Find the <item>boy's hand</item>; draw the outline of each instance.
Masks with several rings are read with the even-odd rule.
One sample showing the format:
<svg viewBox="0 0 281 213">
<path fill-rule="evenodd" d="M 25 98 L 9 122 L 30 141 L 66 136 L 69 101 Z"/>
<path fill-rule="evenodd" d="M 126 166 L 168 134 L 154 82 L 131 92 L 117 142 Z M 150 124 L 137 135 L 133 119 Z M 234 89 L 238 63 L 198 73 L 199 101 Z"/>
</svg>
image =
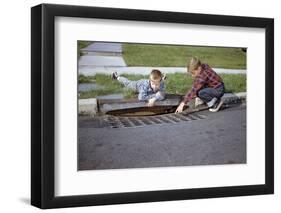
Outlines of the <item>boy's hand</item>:
<svg viewBox="0 0 281 213">
<path fill-rule="evenodd" d="M 154 106 L 156 99 L 154 98 L 152 98 L 148 100 L 148 102 L 147 106 L 150 107 Z"/>
<path fill-rule="evenodd" d="M 185 103 L 181 102 L 179 106 L 177 108 L 175 112 L 176 113 L 181 113 L 182 112 L 185 105 Z"/>
</svg>

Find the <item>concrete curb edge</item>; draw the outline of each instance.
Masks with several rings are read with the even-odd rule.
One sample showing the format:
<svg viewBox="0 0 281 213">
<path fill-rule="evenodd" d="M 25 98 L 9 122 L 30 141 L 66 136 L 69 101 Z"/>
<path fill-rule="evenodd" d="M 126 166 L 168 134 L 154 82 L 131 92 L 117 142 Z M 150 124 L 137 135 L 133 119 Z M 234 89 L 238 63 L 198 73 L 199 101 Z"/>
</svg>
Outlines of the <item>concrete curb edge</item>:
<svg viewBox="0 0 281 213">
<path fill-rule="evenodd" d="M 97 100 L 96 98 L 90 98 L 88 99 L 79 99 L 78 109 L 79 115 L 85 115 L 94 116 L 96 115 L 98 111 L 98 107 Z M 245 92 L 241 92 L 239 93 L 226 93 L 222 98 L 225 104 L 232 104 L 239 103 L 246 100 L 247 93 Z"/>
</svg>

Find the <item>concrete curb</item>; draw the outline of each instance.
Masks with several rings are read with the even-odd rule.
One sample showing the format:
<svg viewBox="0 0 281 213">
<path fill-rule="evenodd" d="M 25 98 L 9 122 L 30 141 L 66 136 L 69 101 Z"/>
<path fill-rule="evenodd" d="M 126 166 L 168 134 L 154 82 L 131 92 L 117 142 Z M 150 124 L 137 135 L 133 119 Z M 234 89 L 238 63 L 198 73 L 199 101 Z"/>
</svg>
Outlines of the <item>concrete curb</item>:
<svg viewBox="0 0 281 213">
<path fill-rule="evenodd" d="M 97 114 L 98 110 L 97 99 L 95 98 L 91 98 L 89 99 L 79 99 L 79 103 L 78 108 L 79 115 L 88 115 L 93 116 Z"/>
<path fill-rule="evenodd" d="M 147 107 L 147 102 L 141 101 L 140 101 L 137 99 L 132 99 L 126 100 L 122 99 L 124 100 L 99 100 L 98 102 L 99 108 L 99 112 L 104 114 L 108 112 L 108 111 L 124 109 L 130 109 L 134 108 Z M 182 96 L 181 95 L 167 94 L 165 100 L 161 101 L 157 101 L 155 104 L 155 106 L 177 106 L 180 102 L 182 98 Z"/>
<path fill-rule="evenodd" d="M 111 104 L 107 103 L 107 99 L 103 104 L 102 108 L 98 106 L 98 102 L 96 98 L 91 98 L 89 99 L 79 99 L 79 115 L 83 115 L 94 116 L 98 113 L 99 109 L 102 113 L 104 113 L 110 110 L 115 110 L 125 108 L 141 107 L 145 107 L 146 103 L 144 102 L 132 101 L 128 103 L 124 102 L 124 100 L 120 100 L 120 103 L 116 98 L 115 103 L 111 103 Z M 225 104 L 233 104 L 240 103 L 246 101 L 247 92 L 241 92 L 239 93 L 226 93 L 222 98 Z M 159 102 L 155 105 L 161 106 L 165 105 L 178 105 L 180 101 L 180 99 L 170 99 L 172 100 L 167 100 L 163 102 Z"/>
<path fill-rule="evenodd" d="M 245 101 L 246 101 L 246 99 L 247 93 L 245 92 L 242 92 L 238 93 L 225 93 L 223 97 L 222 96 L 222 100 L 223 100 L 225 104 L 232 104 L 239 103 Z"/>
</svg>

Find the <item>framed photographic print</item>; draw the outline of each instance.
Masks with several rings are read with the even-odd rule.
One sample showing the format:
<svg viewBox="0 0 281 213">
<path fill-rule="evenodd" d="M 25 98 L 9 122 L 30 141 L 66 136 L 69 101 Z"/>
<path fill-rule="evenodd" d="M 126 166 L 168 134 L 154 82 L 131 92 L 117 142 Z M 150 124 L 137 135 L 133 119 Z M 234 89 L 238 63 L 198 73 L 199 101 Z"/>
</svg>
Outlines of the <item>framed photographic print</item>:
<svg viewBox="0 0 281 213">
<path fill-rule="evenodd" d="M 31 204 L 40 208 L 54 208 L 191 199 L 270 194 L 274 191 L 274 20 L 269 18 L 246 17 L 125 9 L 47 4 L 42 4 L 31 8 L 31 90 L 31 124 Z"/>
</svg>

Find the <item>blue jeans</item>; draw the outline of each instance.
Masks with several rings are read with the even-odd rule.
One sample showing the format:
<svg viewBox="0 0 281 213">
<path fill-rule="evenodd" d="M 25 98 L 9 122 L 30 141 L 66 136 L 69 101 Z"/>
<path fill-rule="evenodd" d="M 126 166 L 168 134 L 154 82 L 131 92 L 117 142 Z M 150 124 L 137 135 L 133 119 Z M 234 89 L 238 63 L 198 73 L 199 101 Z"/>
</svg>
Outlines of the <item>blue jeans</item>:
<svg viewBox="0 0 281 213">
<path fill-rule="evenodd" d="M 220 99 L 224 94 L 225 90 L 224 83 L 222 83 L 219 87 L 215 88 L 209 88 L 207 87 L 202 89 L 198 91 L 197 96 L 206 103 L 210 102 L 213 98 L 215 98 Z"/>
<path fill-rule="evenodd" d="M 132 81 L 124 77 L 120 76 L 119 76 L 117 80 L 125 86 L 125 87 L 136 91 L 137 89 L 137 81 Z"/>
</svg>

